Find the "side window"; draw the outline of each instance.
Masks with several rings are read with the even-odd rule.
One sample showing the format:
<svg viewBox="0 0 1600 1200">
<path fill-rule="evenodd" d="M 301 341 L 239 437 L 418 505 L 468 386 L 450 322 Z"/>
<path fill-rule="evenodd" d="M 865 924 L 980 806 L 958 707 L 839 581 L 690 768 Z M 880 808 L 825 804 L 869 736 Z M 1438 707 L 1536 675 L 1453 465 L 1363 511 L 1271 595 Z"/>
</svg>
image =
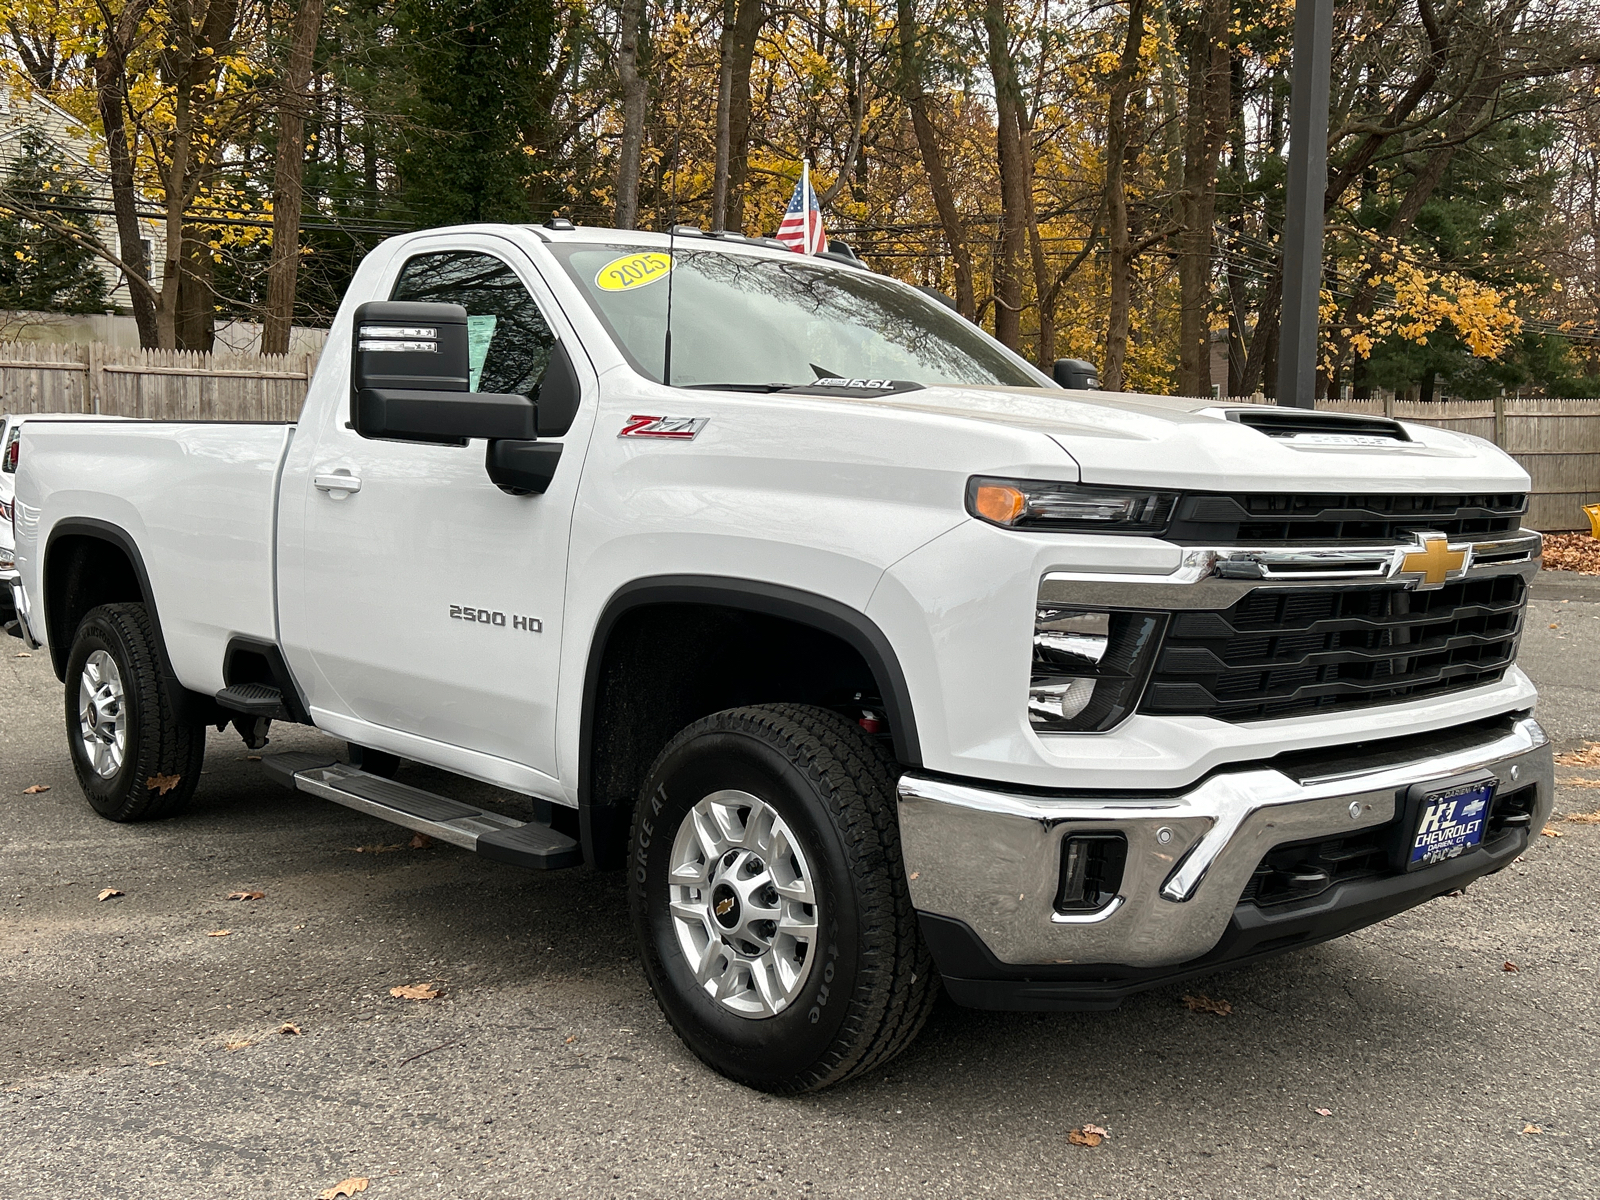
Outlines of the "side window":
<svg viewBox="0 0 1600 1200">
<path fill-rule="evenodd" d="M 449 251 L 415 256 L 406 262 L 389 296 L 390 300 L 462 304 L 468 314 L 471 391 L 533 396 L 545 372 L 555 338 L 532 297 L 510 266 L 492 255 L 470 251 Z"/>
</svg>

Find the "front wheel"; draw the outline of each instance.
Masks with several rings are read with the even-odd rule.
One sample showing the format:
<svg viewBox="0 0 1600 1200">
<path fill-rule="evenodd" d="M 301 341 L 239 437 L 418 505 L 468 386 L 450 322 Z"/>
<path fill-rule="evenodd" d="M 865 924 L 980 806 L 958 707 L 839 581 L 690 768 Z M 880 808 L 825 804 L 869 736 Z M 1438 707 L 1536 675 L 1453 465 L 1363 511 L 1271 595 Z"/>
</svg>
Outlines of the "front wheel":
<svg viewBox="0 0 1600 1200">
<path fill-rule="evenodd" d="M 630 844 L 630 906 L 647 976 L 663 1012 L 690 1049 L 715 1070 L 742 1083 L 768 1092 L 799 1092 L 824 1088 L 884 1063 L 910 1043 L 926 1019 L 937 993 L 932 964 L 922 943 L 906 885 L 895 816 L 893 764 L 875 742 L 849 721 L 825 709 L 764 704 L 713 714 L 679 733 L 657 759 L 636 809 Z"/>
<path fill-rule="evenodd" d="M 169 688 L 161 675 L 153 625 L 143 604 L 119 603 L 97 607 L 85 615 L 75 634 L 66 672 L 65 717 L 72 761 L 82 790 L 97 813 L 114 821 L 146 820 L 171 815 L 187 803 L 199 780 L 205 748 L 205 727 L 180 721 Z"/>
</svg>

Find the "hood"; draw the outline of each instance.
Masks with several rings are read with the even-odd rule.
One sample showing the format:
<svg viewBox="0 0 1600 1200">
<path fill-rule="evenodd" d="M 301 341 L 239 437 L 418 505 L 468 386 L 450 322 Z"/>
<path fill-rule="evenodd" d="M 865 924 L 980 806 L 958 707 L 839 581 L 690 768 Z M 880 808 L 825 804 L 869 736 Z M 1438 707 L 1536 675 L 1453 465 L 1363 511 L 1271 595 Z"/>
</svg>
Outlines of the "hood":
<svg viewBox="0 0 1600 1200">
<path fill-rule="evenodd" d="M 1120 393 L 989 387 L 930 387 L 876 398 L 846 402 L 994 423 L 1037 432 L 1057 442 L 1078 464 L 1082 482 L 1222 491 L 1239 490 L 1437 492 L 1525 491 L 1531 484 L 1528 475 L 1512 458 L 1484 439 L 1424 425 L 1397 421 L 1410 441 L 1368 436 L 1346 444 L 1328 444 L 1334 439 L 1277 437 L 1237 420 L 1238 415 L 1299 411 L 1252 405 L 1230 405 L 1207 399 Z M 1333 426 L 1364 420 L 1344 413 L 1305 413 Z"/>
</svg>

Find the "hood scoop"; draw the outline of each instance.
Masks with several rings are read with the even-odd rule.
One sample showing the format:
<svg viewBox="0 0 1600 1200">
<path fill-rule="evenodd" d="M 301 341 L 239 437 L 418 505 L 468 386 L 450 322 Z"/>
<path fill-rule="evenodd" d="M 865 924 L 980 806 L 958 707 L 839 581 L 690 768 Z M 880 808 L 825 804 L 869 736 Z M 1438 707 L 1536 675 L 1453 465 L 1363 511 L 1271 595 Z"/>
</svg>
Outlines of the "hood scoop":
<svg viewBox="0 0 1600 1200">
<path fill-rule="evenodd" d="M 1248 409 L 1230 409 L 1225 412 L 1226 419 L 1248 426 L 1269 437 L 1308 447 L 1369 447 L 1397 443 L 1408 443 L 1412 440 L 1399 422 L 1386 418 L 1271 407 L 1259 407 Z"/>
</svg>

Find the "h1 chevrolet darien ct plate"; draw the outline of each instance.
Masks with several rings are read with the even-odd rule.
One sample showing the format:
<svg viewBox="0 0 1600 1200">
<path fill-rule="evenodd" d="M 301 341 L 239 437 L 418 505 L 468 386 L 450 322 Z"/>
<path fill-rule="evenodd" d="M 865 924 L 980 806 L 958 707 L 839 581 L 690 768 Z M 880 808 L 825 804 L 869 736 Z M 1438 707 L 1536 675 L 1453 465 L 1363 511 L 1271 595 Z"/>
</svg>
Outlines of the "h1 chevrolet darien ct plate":
<svg viewBox="0 0 1600 1200">
<path fill-rule="evenodd" d="M 913 1039 L 939 995 L 984 1009 L 1109 1009 L 1132 992 L 1348 933 L 1504 870 L 1549 816 L 1554 772 L 1532 685 L 1515 663 L 1542 538 L 1526 528 L 1528 474 L 1488 441 L 1383 417 L 1088 390 L 1095 373 L 1074 359 L 1042 371 L 926 293 L 839 252 L 800 256 L 765 238 L 589 229 L 550 223 L 420 231 L 388 239 L 359 264 L 295 425 L 28 417 L 0 423 L 0 496 L 16 546 L 0 537 L 0 619 L 31 646 L 46 645 L 64 694 L 77 781 L 97 812 L 117 821 L 162 817 L 223 775 L 201 776 L 208 728 L 232 726 L 254 747 L 282 720 L 322 730 L 261 764 L 278 782 L 475 852 L 497 866 L 610 870 L 662 1015 L 700 1058 L 738 1082 L 779 1093 L 822 1089 L 887 1062 Z M 468 802 L 471 780 L 522 793 L 516 816 Z M 1090 1051 L 1085 1042 L 1054 1048 L 1065 1064 Z"/>
<path fill-rule="evenodd" d="M 1407 854 L 1406 863 L 1408 871 L 1429 866 L 1458 856 L 1481 843 L 1487 824 L 1489 808 L 1496 786 L 1494 780 L 1423 793 L 1418 805 L 1419 813 Z"/>
</svg>

